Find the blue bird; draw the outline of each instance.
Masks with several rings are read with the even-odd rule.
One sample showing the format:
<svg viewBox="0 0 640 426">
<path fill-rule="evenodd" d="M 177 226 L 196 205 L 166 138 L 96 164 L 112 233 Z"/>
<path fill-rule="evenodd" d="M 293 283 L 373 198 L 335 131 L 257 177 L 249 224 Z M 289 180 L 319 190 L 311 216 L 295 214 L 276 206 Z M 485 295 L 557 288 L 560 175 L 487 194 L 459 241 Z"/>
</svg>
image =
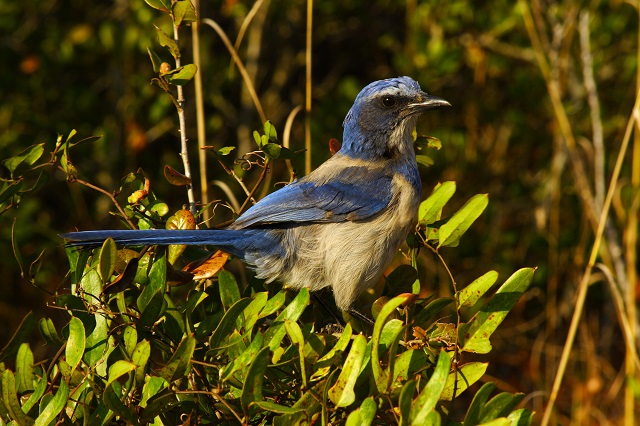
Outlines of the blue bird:
<svg viewBox="0 0 640 426">
<path fill-rule="evenodd" d="M 119 246 L 160 244 L 213 245 L 241 259 L 256 271 L 256 276 L 269 282 L 277 280 L 294 289 L 307 288 L 311 291 L 332 287 L 336 304 L 341 309 L 362 318 L 362 313 L 354 307 L 355 300 L 364 291 L 374 286 L 408 234 L 415 227 L 421 192 L 421 183 L 416 162 L 412 135 L 418 116 L 428 110 L 450 105 L 447 101 L 423 92 L 417 82 L 407 76 L 372 82 L 360 92 L 345 119 L 342 147 L 336 154 L 308 175 L 266 196 L 243 214 L 226 230 L 116 230 L 73 232 L 60 235 L 72 246 L 96 247 L 110 236 Z"/>
</svg>

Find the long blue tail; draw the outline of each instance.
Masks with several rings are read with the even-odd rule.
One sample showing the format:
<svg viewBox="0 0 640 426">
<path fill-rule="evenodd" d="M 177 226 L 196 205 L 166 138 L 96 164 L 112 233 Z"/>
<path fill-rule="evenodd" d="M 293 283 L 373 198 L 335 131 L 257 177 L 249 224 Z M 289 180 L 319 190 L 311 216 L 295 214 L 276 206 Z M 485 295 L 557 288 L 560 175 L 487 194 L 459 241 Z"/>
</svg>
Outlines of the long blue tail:
<svg viewBox="0 0 640 426">
<path fill-rule="evenodd" d="M 273 253 L 279 249 L 279 242 L 274 235 L 265 230 L 97 230 L 61 234 L 60 236 L 66 240 L 68 245 L 77 247 L 90 248 L 100 247 L 107 238 L 111 237 L 118 246 L 155 245 L 183 244 L 188 245 L 212 245 L 243 259 L 246 258 L 247 251 Z"/>
</svg>

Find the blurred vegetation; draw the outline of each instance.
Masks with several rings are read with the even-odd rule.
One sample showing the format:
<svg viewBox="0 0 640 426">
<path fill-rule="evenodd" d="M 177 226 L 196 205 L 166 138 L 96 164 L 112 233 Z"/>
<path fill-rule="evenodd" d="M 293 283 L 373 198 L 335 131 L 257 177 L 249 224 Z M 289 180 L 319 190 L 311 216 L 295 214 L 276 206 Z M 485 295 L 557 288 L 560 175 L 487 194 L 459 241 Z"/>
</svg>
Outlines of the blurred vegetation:
<svg viewBox="0 0 640 426">
<path fill-rule="evenodd" d="M 330 156 L 329 139 L 342 137 L 341 122 L 358 91 L 372 80 L 406 74 L 419 81 L 426 91 L 449 100 L 454 107 L 427 115 L 417 132 L 437 137 L 444 145 L 434 156 L 435 164 L 422 172 L 426 196 L 439 181 L 456 180 L 458 203 L 480 192 L 489 194 L 490 205 L 449 260 L 458 282 L 467 283 L 493 267 L 504 277 L 523 266 L 538 266 L 532 287 L 511 314 L 507 325 L 495 333 L 488 374 L 501 390 L 526 392 L 528 405 L 541 417 L 547 404 L 591 252 L 614 167 L 636 99 L 638 75 L 638 4 L 624 1 L 506 2 L 348 0 L 313 4 L 311 157 L 313 168 Z M 0 160 L 14 156 L 33 144 L 47 143 L 49 152 L 57 136 L 77 129 L 80 138 L 98 134 L 101 139 L 75 147 L 73 161 L 79 177 L 110 191 L 119 189 L 122 177 L 142 167 L 154 190 L 174 211 L 187 202 L 185 190 L 170 185 L 162 175 L 165 164 L 181 171 L 178 122 L 172 100 L 149 82 L 155 75 L 146 49 L 151 47 L 170 63 L 171 56 L 158 45 L 154 23 L 171 35 L 171 21 L 141 0 L 96 4 L 78 1 L 26 0 L 19 2 L 0 1 L 0 94 Z M 613 202 L 598 259 L 602 266 L 593 270 L 584 310 L 556 405 L 554 421 L 563 424 L 627 423 L 640 416 L 638 371 L 632 363 L 638 340 L 637 228 L 640 176 L 640 138 L 636 132 L 614 185 Z M 4 345 L 29 310 L 56 317 L 46 306 L 52 293 L 68 286 L 68 261 L 57 232 L 122 226 L 109 197 L 67 181 L 63 172 L 50 172 L 43 188 L 0 216 L 0 260 L 4 278 L 0 300 L 0 346 Z M 292 109 L 305 103 L 305 57 L 306 1 L 261 2 L 238 48 L 269 120 L 282 130 Z M 253 130 L 263 126 L 241 77 L 222 41 L 210 27 L 200 26 L 200 45 L 207 146 L 238 146 L 230 157 L 251 151 Z M 200 17 L 214 19 L 234 43 L 255 3 L 229 0 L 201 4 Z M 451 296 L 450 280 L 436 256 L 422 253 L 417 268 L 425 292 Z M 212 156 L 208 156 L 209 200 L 228 199 L 222 188 L 228 186 L 243 200 L 243 192 Z M 192 167 L 197 168 L 194 85 L 185 85 L 187 136 L 194 145 L 190 151 Z M 12 234 L 25 266 L 40 258 L 33 286 L 22 278 L 11 242 Z M 291 150 L 304 149 L 305 120 L 301 112 L 291 126 Z M 292 177 L 283 163 L 270 174 L 266 192 Z M 189 31 L 180 35 L 184 63 L 192 62 Z M 232 219 L 227 209 L 216 209 L 211 225 Z M 291 161 L 298 175 L 306 173 L 302 154 Z M 42 359 L 48 348 L 35 343 L 36 359 Z M 244 175 L 249 185 L 259 178 L 250 171 Z M 117 198 L 124 204 L 129 193 Z"/>
</svg>

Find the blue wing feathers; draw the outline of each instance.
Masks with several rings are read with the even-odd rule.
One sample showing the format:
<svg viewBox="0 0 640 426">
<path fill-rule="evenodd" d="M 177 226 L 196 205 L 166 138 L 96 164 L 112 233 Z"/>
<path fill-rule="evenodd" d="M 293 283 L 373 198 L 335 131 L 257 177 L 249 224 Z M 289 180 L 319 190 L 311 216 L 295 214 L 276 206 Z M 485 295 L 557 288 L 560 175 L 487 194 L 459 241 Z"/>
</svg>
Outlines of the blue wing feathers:
<svg viewBox="0 0 640 426">
<path fill-rule="evenodd" d="M 241 229 L 282 222 L 339 222 L 347 220 L 363 220 L 374 215 L 390 204 L 392 196 L 392 176 L 385 174 L 381 174 L 379 170 L 373 171 L 363 166 L 343 169 L 339 174 L 332 176 L 331 182 L 316 182 L 305 178 L 295 182 L 269 195 L 238 218 L 232 227 L 236 229 Z"/>
</svg>

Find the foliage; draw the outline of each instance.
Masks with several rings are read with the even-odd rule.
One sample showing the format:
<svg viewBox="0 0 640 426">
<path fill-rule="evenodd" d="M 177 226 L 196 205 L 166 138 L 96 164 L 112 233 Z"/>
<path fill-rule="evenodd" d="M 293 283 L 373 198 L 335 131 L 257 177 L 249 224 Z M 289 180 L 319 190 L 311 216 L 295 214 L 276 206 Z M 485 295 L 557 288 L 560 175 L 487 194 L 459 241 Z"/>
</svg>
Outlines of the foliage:
<svg viewBox="0 0 640 426">
<path fill-rule="evenodd" d="M 529 424 L 533 412 L 517 407 L 525 394 L 500 393 L 489 399 L 496 385 L 485 383 L 476 393 L 467 410 L 461 410 L 459 396 L 484 376 L 487 362 L 463 362 L 464 353 L 488 354 L 491 350 L 490 337 L 532 281 L 533 269 L 517 270 L 489 299 L 489 292 L 498 277 L 493 270 L 448 298 L 418 298 L 417 294 L 396 292 L 414 284 L 416 274 L 399 273 L 401 266 L 389 275 L 385 295 L 373 304 L 374 327 L 365 334 L 353 331 L 360 323 L 347 323 L 341 333 L 332 333 L 309 316 L 310 295 L 306 288 L 295 294 L 276 288 L 240 287 L 232 273 L 217 267 L 216 284 L 208 286 L 205 279 L 192 280 L 193 267 L 184 264 L 184 247 L 158 247 L 138 252 L 128 249 L 118 250 L 109 238 L 99 250 L 84 251 L 68 248 L 70 291 L 55 295 L 53 305 L 64 312 L 65 323 L 58 327 L 48 316 L 37 321 L 40 334 L 56 355 L 46 363 L 36 362 L 27 338 L 36 321 L 30 313 L 9 343 L 0 353 L 0 360 L 16 359 L 15 372 L 2 364 L 0 421 L 21 424 L 47 424 L 57 421 L 109 424 L 117 419 L 130 424 L 176 424 L 186 419 L 199 424 L 226 422 L 248 424 L 307 424 L 312 422 L 358 424 L 437 424 L 461 421 L 465 424 Z M 486 196 L 475 197 L 448 218 L 440 216 L 456 185 L 445 181 L 420 205 L 419 232 L 411 237 L 414 253 L 421 247 L 438 252 L 440 247 L 457 246 L 463 234 L 486 207 Z M 137 218 L 140 227 L 156 223 L 167 213 L 165 205 L 145 190 L 143 196 L 130 197 L 123 211 L 127 220 Z M 37 171 L 44 148 L 39 145 L 5 161 L 16 182 L 21 183 L 28 171 Z M 73 180 L 76 172 L 68 156 L 73 147 L 72 136 L 58 139 L 48 164 L 59 166 Z M 196 221 L 183 209 L 167 220 L 167 227 L 190 228 Z M 148 179 L 132 174 L 123 181 L 135 188 L 149 186 Z M 441 322 L 452 303 L 457 323 Z M 22 164 L 27 170 L 19 174 Z"/>
</svg>

